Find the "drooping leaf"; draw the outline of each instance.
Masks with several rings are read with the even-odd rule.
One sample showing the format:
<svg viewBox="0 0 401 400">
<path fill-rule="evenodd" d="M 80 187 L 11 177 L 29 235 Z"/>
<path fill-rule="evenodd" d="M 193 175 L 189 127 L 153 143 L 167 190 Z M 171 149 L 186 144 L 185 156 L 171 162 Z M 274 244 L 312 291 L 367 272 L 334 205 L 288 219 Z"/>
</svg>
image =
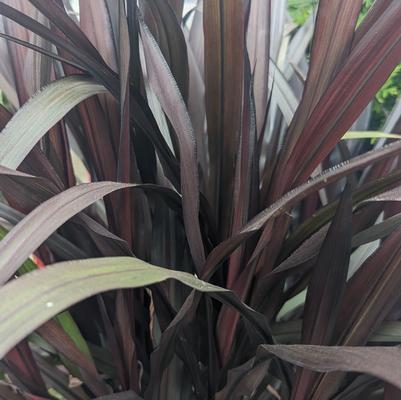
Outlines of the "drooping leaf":
<svg viewBox="0 0 401 400">
<path fill-rule="evenodd" d="M 278 343 L 282 344 L 291 343 L 296 343 L 301 340 L 302 320 L 294 320 L 278 322 L 272 326 L 272 332 Z M 401 321 L 384 321 L 378 329 L 369 337 L 368 342 L 371 344 L 386 343 L 390 344 L 401 343 Z"/>
<path fill-rule="evenodd" d="M 59 234 L 55 233 L 50 236 L 45 242 L 47 246 L 52 249 L 57 256 L 64 260 L 87 258 L 87 254 L 82 250 Z M 4 219 L 10 223 L 10 224 L 15 225 L 22 220 L 25 215 L 14 210 L 10 207 L 4 204 L 0 204 L 0 217 Z"/>
<path fill-rule="evenodd" d="M 0 357 L 27 335 L 50 318 L 73 304 L 90 296 L 107 290 L 146 286 L 169 279 L 176 279 L 189 286 L 202 292 L 225 292 L 226 290 L 201 281 L 190 274 L 154 266 L 138 259 L 127 257 L 112 257 L 65 262 L 59 263 L 41 270 L 35 271 L 5 285 L 0 291 L 8 301 L 4 301 L 0 307 L 3 311 L 1 312 L 0 335 L 2 339 L 0 346 Z M 30 288 L 23 291 L 17 288 Z M 20 298 L 15 297 L 19 292 Z"/>
<path fill-rule="evenodd" d="M 286 361 L 290 362 L 301 367 L 321 372 L 345 371 L 350 372 L 357 372 L 369 374 L 377 377 L 390 383 L 401 389 L 400 347 L 368 347 L 326 346 L 302 345 L 264 345 L 262 348 Z"/>
<path fill-rule="evenodd" d="M 94 392 L 99 394 L 108 393 L 107 387 L 101 380 L 97 372 L 90 353 L 88 346 L 71 315 L 68 311 L 59 314 L 56 318 L 60 325 L 53 321 L 49 321 L 38 330 L 46 340 L 55 347 L 70 360 L 78 365 L 83 371 L 84 376 L 88 384 Z M 19 274 L 26 274 L 38 269 L 37 265 L 32 260 L 28 259 L 24 263 L 19 269 Z M 0 225 L 0 239 L 4 238 L 7 232 Z"/>
<path fill-rule="evenodd" d="M 51 198 L 40 205 L 11 230 L 7 236 L 0 243 L 0 252 L 1 256 L 0 269 L 0 281 L 4 284 L 12 275 L 37 247 L 45 240 L 59 227 L 66 221 L 74 215 L 94 202 L 105 195 L 116 190 L 130 187 L 130 184 L 123 184 L 108 182 L 84 184 L 69 189 Z"/>
<path fill-rule="evenodd" d="M 0 165 L 10 168 L 17 168 L 21 162 L 41 137 L 57 122 L 76 105 L 83 100 L 93 95 L 106 92 L 106 89 L 89 78 L 82 76 L 76 76 L 61 79 L 50 84 L 27 102 L 13 117 L 0 134 Z"/>
</svg>

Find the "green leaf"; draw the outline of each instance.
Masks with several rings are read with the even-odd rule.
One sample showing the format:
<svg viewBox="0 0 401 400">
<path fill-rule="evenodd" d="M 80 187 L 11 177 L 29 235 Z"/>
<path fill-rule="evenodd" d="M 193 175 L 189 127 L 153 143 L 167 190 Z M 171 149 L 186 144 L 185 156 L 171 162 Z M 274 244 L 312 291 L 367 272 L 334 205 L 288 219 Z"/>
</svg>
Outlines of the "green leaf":
<svg viewBox="0 0 401 400">
<path fill-rule="evenodd" d="M 92 360 L 92 356 L 87 343 L 83 337 L 79 329 L 71 315 L 69 311 L 65 311 L 56 316 L 56 319 L 59 323 L 63 329 L 69 336 L 75 344 L 80 351 L 86 355 Z"/>
<path fill-rule="evenodd" d="M 288 10 L 291 17 L 294 23 L 298 25 L 303 25 L 306 21 L 309 16 L 312 12 L 317 3 L 317 0 L 288 0 Z"/>
<path fill-rule="evenodd" d="M 105 87 L 95 82 L 93 79 L 81 75 L 79 76 L 70 76 L 53 82 L 41 90 L 20 108 L 3 130 L 0 135 L 0 165 L 15 169 L 17 168 L 34 146 L 45 133 L 61 119 L 75 106 L 82 101 L 93 95 L 107 92 Z"/>
<path fill-rule="evenodd" d="M 397 134 L 383 132 L 377 131 L 348 131 L 342 138 L 342 140 L 361 139 L 377 139 L 381 138 L 392 139 L 401 139 L 401 135 Z"/>
<path fill-rule="evenodd" d="M 129 257 L 109 257 L 63 262 L 30 273 L 10 282 L 0 289 L 0 295 L 3 300 L 0 305 L 0 359 L 14 346 L 26 336 L 45 322 L 70 306 L 84 299 L 101 292 L 117 289 L 142 287 L 170 279 L 175 279 L 194 289 L 203 292 L 228 292 L 227 290 L 201 281 L 191 274 L 154 266 L 138 259 Z"/>
<path fill-rule="evenodd" d="M 401 343 L 401 321 L 384 321 L 382 325 L 377 329 L 369 339 L 369 342 L 384 342 Z"/>
</svg>

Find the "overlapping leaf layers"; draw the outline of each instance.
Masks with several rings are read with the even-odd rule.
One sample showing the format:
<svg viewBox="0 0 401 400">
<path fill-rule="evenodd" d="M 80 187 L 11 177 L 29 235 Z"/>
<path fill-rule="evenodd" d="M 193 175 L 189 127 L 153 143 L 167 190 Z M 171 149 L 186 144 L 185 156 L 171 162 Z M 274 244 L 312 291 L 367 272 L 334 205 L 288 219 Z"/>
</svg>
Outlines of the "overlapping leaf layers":
<svg viewBox="0 0 401 400">
<path fill-rule="evenodd" d="M 302 399 L 401 399 L 401 312 L 401 221 L 400 160 L 401 142 L 388 138 L 346 141 L 342 137 L 364 137 L 369 127 L 370 102 L 401 60 L 401 1 L 376 0 L 362 20 L 360 12 L 363 1 L 322 0 L 303 26 L 292 25 L 283 0 L 200 0 L 184 14 L 184 0 L 80 0 L 78 12 L 67 0 L 1 0 L 0 83 L 3 99 L 0 109 L 0 188 L 1 192 L 0 301 L 0 399 L 130 400 L 211 399 Z M 401 106 L 396 104 L 382 131 L 400 134 Z"/>
</svg>

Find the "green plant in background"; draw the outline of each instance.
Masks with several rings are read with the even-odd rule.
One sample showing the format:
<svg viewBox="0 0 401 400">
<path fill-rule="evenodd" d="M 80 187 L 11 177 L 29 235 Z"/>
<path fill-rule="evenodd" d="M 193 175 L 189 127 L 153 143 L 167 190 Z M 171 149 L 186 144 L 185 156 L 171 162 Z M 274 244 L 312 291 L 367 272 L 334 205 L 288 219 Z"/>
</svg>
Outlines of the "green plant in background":
<svg viewBox="0 0 401 400">
<path fill-rule="evenodd" d="M 369 128 L 373 130 L 378 130 L 382 128 L 387 116 L 388 116 L 392 109 L 401 92 L 401 82 L 400 75 L 401 67 L 399 64 L 386 82 L 376 95 L 372 103 L 372 110 Z M 300 26 L 304 24 L 315 8 L 317 4 L 317 1 L 311 0 L 288 0 L 288 9 L 291 19 L 295 24 Z M 360 24 L 373 4 L 375 0 L 364 0 L 358 20 L 358 24 Z"/>
<path fill-rule="evenodd" d="M 288 10 L 293 22 L 297 25 L 303 25 L 311 14 L 318 2 L 317 0 L 288 0 Z"/>
<path fill-rule="evenodd" d="M 372 6 L 375 0 L 364 0 L 362 5 L 360 14 L 358 20 L 358 24 L 360 24 L 365 17 L 367 13 Z"/>
<path fill-rule="evenodd" d="M 389 78 L 376 95 L 372 104 L 372 113 L 370 123 L 370 128 L 374 130 L 383 128 L 384 122 L 394 106 L 395 103 L 401 93 L 401 65 L 398 65 L 390 76 Z M 374 0 L 365 0 L 360 15 L 360 22 L 361 22 L 374 2 Z"/>
<path fill-rule="evenodd" d="M 319 0 L 288 0 L 288 11 L 293 22 L 297 25 L 303 25 L 311 14 L 317 5 Z M 373 4 L 375 0 L 363 0 L 363 2 L 358 20 L 358 24 L 360 24 Z"/>
<path fill-rule="evenodd" d="M 387 81 L 376 95 L 374 100 L 372 104 L 371 129 L 379 129 L 383 127 L 385 121 L 387 116 L 389 115 L 401 93 L 401 65 L 398 65 Z"/>
<path fill-rule="evenodd" d="M 183 18 L 184 0 L 82 0 L 78 2 L 55 0 L 0 0 L 0 89 L 8 102 L 0 104 L 0 398 L 14 400 L 210 400 L 302 400 L 401 399 L 401 293 L 401 279 L 400 112 L 396 104 L 401 56 L 401 5 L 400 1 L 322 0 L 315 2 L 259 0 L 202 0 Z M 384 110 L 381 122 L 391 134 L 374 131 L 366 107 L 376 97 Z M 287 37 L 287 7 L 299 27 Z M 317 6 L 315 21 L 306 17 Z M 373 150 L 367 138 L 378 139 Z"/>
</svg>

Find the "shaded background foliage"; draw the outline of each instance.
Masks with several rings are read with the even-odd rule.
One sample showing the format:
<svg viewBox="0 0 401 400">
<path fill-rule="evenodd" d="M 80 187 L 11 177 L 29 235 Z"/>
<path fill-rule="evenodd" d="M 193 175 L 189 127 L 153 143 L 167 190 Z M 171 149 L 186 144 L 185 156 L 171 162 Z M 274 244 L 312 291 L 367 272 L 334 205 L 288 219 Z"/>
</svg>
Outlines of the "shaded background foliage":
<svg viewBox="0 0 401 400">
<path fill-rule="evenodd" d="M 0 358 L 0 399 L 121 399 L 239 399 L 396 399 L 401 397 L 400 231 L 400 119 L 401 3 L 397 0 L 319 0 L 199 0 L 188 4 L 181 0 L 64 0 L 0 0 L 0 88 L 3 96 L 0 108 Z"/>
<path fill-rule="evenodd" d="M 377 93 L 374 98 L 371 105 L 372 109 L 369 124 L 369 129 L 374 130 L 378 130 L 382 129 L 386 119 L 393 108 L 401 92 L 400 66 L 397 66 L 386 82 Z M 318 2 L 314 0 L 288 0 L 288 11 L 292 20 L 295 24 L 300 26 L 304 24 L 313 12 Z M 375 0 L 364 0 L 360 13 L 358 23 L 362 21 L 373 4 Z"/>
</svg>

